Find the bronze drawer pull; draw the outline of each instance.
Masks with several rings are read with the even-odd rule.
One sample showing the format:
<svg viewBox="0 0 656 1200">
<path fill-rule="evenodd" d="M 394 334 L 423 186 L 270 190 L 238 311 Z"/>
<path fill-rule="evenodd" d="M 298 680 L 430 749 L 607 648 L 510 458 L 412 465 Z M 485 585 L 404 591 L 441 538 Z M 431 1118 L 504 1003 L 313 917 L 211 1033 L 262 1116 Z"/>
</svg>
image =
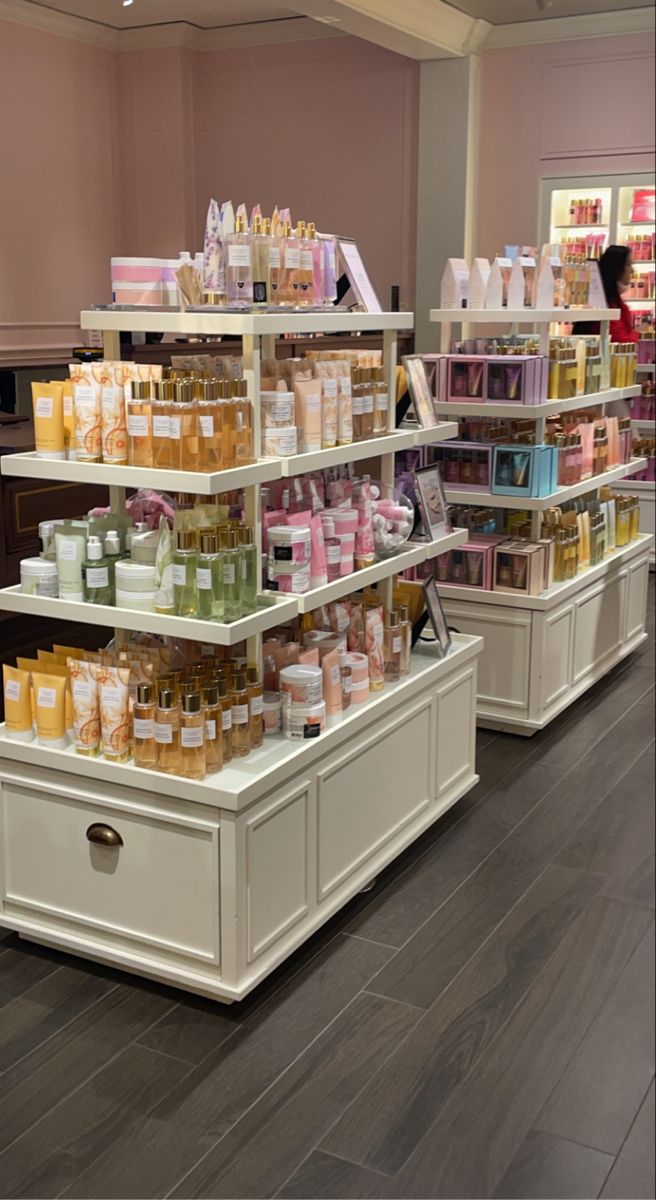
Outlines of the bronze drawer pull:
<svg viewBox="0 0 656 1200">
<path fill-rule="evenodd" d="M 88 841 L 94 844 L 111 848 L 123 846 L 123 840 L 118 832 L 108 825 L 98 823 L 94 823 L 87 828 L 86 837 Z"/>
</svg>

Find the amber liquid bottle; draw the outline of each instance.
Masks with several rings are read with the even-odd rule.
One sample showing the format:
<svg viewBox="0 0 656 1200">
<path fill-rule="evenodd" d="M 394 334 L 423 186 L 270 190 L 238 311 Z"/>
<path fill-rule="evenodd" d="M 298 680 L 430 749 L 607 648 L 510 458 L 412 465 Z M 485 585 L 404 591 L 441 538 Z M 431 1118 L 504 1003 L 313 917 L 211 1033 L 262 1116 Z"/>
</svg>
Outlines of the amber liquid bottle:
<svg viewBox="0 0 656 1200">
<path fill-rule="evenodd" d="M 402 640 L 402 635 L 398 611 L 392 610 L 384 627 L 384 677 L 386 682 L 395 682 L 399 680 L 401 672 Z"/>
<path fill-rule="evenodd" d="M 157 768 L 165 773 L 174 774 L 180 774 L 180 710 L 175 698 L 174 692 L 170 689 L 161 689 L 159 693 L 155 727 L 155 740 L 157 744 Z"/>
<path fill-rule="evenodd" d="M 131 398 L 127 403 L 127 420 L 129 455 L 129 464 L 135 466 L 148 467 L 152 465 L 152 422 L 151 383 L 143 381 L 132 381 L 131 386 Z"/>
<path fill-rule="evenodd" d="M 223 765 L 222 711 L 219 695 L 219 689 L 217 684 L 213 683 L 205 687 L 203 695 L 203 709 L 206 769 L 208 773 L 214 773 L 220 771 Z"/>
<path fill-rule="evenodd" d="M 181 774 L 187 778 L 199 780 L 205 778 L 206 770 L 205 737 L 205 723 L 200 691 L 185 691 L 182 697 L 182 709 L 180 717 L 180 744 Z"/>
<path fill-rule="evenodd" d="M 223 765 L 229 763 L 233 757 L 233 746 L 232 705 L 227 674 L 218 679 L 219 700 L 222 712 L 222 719 L 221 723 L 223 743 Z"/>
<path fill-rule="evenodd" d="M 263 712 L 264 708 L 262 684 L 258 677 L 258 670 L 256 666 L 248 666 L 247 671 L 247 682 L 249 699 L 250 721 L 250 740 L 251 748 L 260 747 L 263 743 Z"/>
<path fill-rule="evenodd" d="M 232 403 L 234 416 L 235 442 L 235 465 L 239 466 L 254 463 L 253 448 L 253 433 L 252 406 L 248 396 L 247 380 L 241 379 L 233 381 L 233 399 Z"/>
<path fill-rule="evenodd" d="M 156 708 L 154 690 L 151 684 L 146 683 L 137 685 L 137 698 L 133 706 L 133 760 L 136 766 L 151 769 L 157 769 L 157 744 L 155 740 L 155 718 Z"/>
<path fill-rule="evenodd" d="M 250 724 L 250 708 L 246 672 L 240 670 L 235 672 L 233 684 L 230 697 L 232 706 L 232 733 L 233 753 L 234 757 L 245 757 L 250 751 L 251 747 Z"/>
<path fill-rule="evenodd" d="M 152 462 L 154 467 L 161 468 L 170 468 L 172 464 L 172 444 L 170 434 L 170 420 L 175 400 L 175 385 L 173 381 L 168 379 L 163 379 L 156 384 L 157 397 L 152 403 Z"/>
</svg>

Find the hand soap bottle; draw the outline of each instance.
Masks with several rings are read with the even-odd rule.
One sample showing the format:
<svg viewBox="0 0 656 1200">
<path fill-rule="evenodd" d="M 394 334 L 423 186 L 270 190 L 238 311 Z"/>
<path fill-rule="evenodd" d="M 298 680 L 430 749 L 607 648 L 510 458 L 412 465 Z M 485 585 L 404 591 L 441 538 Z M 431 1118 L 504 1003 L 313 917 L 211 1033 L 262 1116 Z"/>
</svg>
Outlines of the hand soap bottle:
<svg viewBox="0 0 656 1200">
<path fill-rule="evenodd" d="M 93 535 L 88 538 L 86 557 L 82 563 L 82 576 L 84 592 L 84 598 L 86 603 L 112 605 L 112 589 L 109 574 L 109 561 L 104 555 L 103 546 L 99 538 Z"/>
<path fill-rule="evenodd" d="M 218 536 L 214 533 L 200 531 L 200 550 L 198 554 L 196 574 L 198 593 L 198 616 L 206 620 L 223 621 L 224 617 L 223 582 L 223 565 L 220 553 Z"/>
<path fill-rule="evenodd" d="M 164 688 L 159 690 L 158 704 L 155 725 L 155 740 L 157 744 L 157 768 L 165 773 L 174 774 L 180 774 L 180 715 L 179 706 L 175 698 L 175 693 L 170 688 Z"/>
<path fill-rule="evenodd" d="M 137 697 L 133 707 L 133 758 L 135 765 L 143 768 L 156 769 L 158 747 L 155 738 L 155 719 L 156 709 L 153 686 L 147 683 L 137 685 Z"/>
<path fill-rule="evenodd" d="M 197 616 L 198 606 L 197 581 L 196 577 L 197 563 L 197 553 L 194 534 L 188 530 L 179 530 L 177 534 L 177 546 L 173 556 L 173 587 L 175 616 Z"/>
</svg>

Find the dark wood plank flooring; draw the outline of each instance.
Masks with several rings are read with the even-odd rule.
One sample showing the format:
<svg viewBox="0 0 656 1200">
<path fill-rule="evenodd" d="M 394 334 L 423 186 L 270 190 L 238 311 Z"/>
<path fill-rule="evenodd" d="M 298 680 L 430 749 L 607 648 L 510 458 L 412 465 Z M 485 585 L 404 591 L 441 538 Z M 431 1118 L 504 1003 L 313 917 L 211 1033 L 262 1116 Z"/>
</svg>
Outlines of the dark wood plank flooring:
<svg viewBox="0 0 656 1200">
<path fill-rule="evenodd" d="M 35 946 L 0 931 L 0 1197 L 165 1197 L 408 1198 L 419 1197 L 654 1198 L 654 585 L 650 584 L 649 642 L 533 740 L 478 731 L 478 786 L 381 876 L 374 890 L 357 898 L 242 1004 L 227 1008 Z"/>
</svg>

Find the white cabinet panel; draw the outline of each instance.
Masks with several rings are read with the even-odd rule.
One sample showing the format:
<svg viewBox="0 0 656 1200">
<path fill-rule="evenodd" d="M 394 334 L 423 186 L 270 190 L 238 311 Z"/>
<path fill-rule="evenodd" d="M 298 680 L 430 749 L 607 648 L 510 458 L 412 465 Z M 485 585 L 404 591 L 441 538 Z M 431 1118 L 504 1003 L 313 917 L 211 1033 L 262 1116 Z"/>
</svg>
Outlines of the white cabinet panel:
<svg viewBox="0 0 656 1200">
<path fill-rule="evenodd" d="M 575 685 L 588 674 L 593 672 L 597 666 L 619 649 L 623 639 L 623 609 L 626 587 L 626 575 L 611 577 L 577 596 L 575 604 L 575 638 L 573 672 L 573 684 Z"/>
<path fill-rule="evenodd" d="M 530 612 L 509 607 L 473 603 L 467 606 L 459 601 L 444 603 L 444 609 L 450 624 L 462 633 L 483 636 L 484 646 L 478 665 L 478 702 L 481 709 L 493 708 L 497 712 L 520 717 L 528 714 L 531 622 Z"/>
<path fill-rule="evenodd" d="M 305 781 L 287 794 L 257 806 L 256 814 L 246 819 L 246 865 L 248 962 L 252 962 L 308 913 L 308 816 L 310 785 Z"/>
<path fill-rule="evenodd" d="M 444 796 L 462 780 L 472 776 L 475 766 L 476 667 L 448 681 L 437 689 L 437 750 L 436 759 L 438 800 Z M 462 736 L 465 730 L 470 730 L 470 737 Z"/>
</svg>

